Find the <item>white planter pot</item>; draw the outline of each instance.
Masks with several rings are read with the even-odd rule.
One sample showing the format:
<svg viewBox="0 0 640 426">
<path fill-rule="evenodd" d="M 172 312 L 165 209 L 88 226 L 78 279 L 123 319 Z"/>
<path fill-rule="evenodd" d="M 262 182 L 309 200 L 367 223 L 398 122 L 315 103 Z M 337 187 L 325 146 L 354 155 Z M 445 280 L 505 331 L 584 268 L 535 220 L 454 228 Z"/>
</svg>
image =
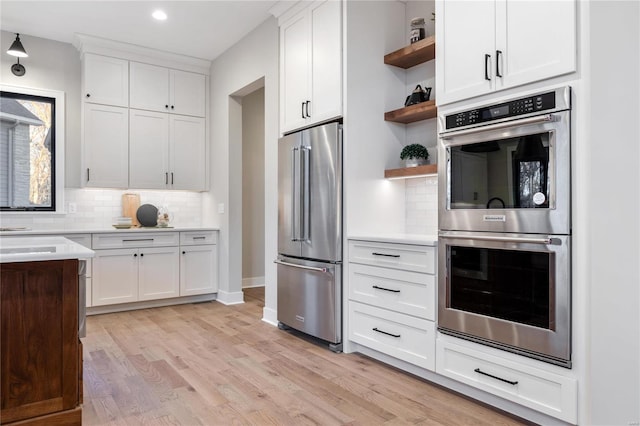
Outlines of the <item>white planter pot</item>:
<svg viewBox="0 0 640 426">
<path fill-rule="evenodd" d="M 405 164 L 405 167 L 414 167 L 428 164 L 428 160 L 426 159 L 420 158 L 418 159 L 408 159 L 404 160 Z"/>
</svg>

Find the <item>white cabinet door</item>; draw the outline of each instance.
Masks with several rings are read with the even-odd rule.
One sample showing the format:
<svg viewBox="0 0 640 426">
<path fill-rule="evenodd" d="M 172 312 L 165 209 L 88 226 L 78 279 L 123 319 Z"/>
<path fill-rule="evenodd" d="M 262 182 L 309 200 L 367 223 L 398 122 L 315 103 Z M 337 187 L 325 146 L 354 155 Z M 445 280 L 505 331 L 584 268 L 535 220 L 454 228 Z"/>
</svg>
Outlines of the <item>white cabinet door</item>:
<svg viewBox="0 0 640 426">
<path fill-rule="evenodd" d="M 341 1 L 325 1 L 311 8 L 310 12 L 311 20 L 311 101 L 308 108 L 309 121 L 316 123 L 340 116 L 342 112 L 342 27 L 341 18 Z"/>
<path fill-rule="evenodd" d="M 537 1 L 505 0 L 497 2 L 497 21 L 505 23 L 496 27 L 496 51 L 504 52 L 500 55 L 497 72 L 503 76 L 497 80 L 498 88 L 507 88 L 576 71 L 576 6 L 574 1 Z M 544 27 L 538 27 L 532 23 L 544 23 Z M 530 31 L 522 30 L 530 27 Z"/>
<path fill-rule="evenodd" d="M 180 296 L 185 296 L 212 293 L 218 292 L 217 269 L 217 245 L 203 245 L 199 246 L 193 246 L 181 247 L 180 266 Z"/>
<path fill-rule="evenodd" d="M 129 63 L 127 60 L 86 53 L 83 58 L 83 80 L 84 84 L 83 99 L 87 102 L 124 107 L 128 107 L 129 91 Z"/>
<path fill-rule="evenodd" d="M 151 300 L 175 297 L 179 297 L 179 266 L 178 247 L 161 247 L 159 248 L 149 248 L 139 249 L 139 300 Z"/>
<path fill-rule="evenodd" d="M 495 29 L 496 21 L 494 0 L 482 0 L 478 1 L 436 1 L 436 14 L 439 22 L 436 26 L 437 54 L 438 58 L 436 62 L 437 74 L 436 78 L 438 103 L 442 104 L 461 99 L 469 98 L 490 92 L 494 86 L 494 77 L 492 70 L 495 63 Z M 485 60 L 486 62 L 487 73 L 485 76 Z M 529 37 L 534 37 L 528 31 Z"/>
<path fill-rule="evenodd" d="M 85 103 L 83 112 L 84 116 L 83 144 L 84 152 L 84 166 L 82 180 L 87 187 L 128 188 L 128 134 L 129 114 L 127 108 L 116 107 Z"/>
<path fill-rule="evenodd" d="M 168 159 L 169 147 L 169 114 L 142 110 L 130 109 L 129 152 L 129 184 L 130 188 L 151 189 L 160 189 L 167 188 L 169 181 L 169 163 Z"/>
<path fill-rule="evenodd" d="M 170 92 L 169 101 L 169 107 L 171 113 L 201 117 L 205 117 L 206 105 L 206 79 L 205 75 L 195 73 L 176 70 L 170 70 L 169 75 L 169 88 Z"/>
<path fill-rule="evenodd" d="M 112 250 L 95 250 L 95 256 L 93 260 L 92 295 L 93 296 L 92 305 L 97 306 L 133 302 L 138 300 L 138 249 L 114 249 Z"/>
<path fill-rule="evenodd" d="M 130 107 L 140 109 L 163 112 L 167 112 L 170 110 L 169 99 L 169 69 L 163 67 L 147 64 L 135 62 L 131 62 L 130 67 Z"/>
<path fill-rule="evenodd" d="M 205 152 L 205 119 L 196 117 L 172 115 L 169 119 L 169 139 L 170 143 L 169 154 L 170 162 L 169 185 L 173 189 L 201 191 L 205 189 L 205 167 L 206 163 Z"/>
<path fill-rule="evenodd" d="M 280 59 L 281 63 L 280 83 L 281 91 L 281 128 L 283 132 L 302 127 L 306 125 L 305 103 L 309 101 L 308 86 L 310 69 L 309 38 L 309 21 L 307 13 L 301 13 L 280 27 L 280 38 L 281 42 L 280 49 L 281 55 Z"/>
</svg>

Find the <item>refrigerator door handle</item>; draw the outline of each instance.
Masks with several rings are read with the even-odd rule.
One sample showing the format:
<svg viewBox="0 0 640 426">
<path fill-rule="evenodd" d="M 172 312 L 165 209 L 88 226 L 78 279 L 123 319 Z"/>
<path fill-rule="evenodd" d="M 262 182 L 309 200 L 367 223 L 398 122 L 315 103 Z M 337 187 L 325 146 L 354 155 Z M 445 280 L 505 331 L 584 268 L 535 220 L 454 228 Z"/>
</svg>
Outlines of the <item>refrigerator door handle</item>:
<svg viewBox="0 0 640 426">
<path fill-rule="evenodd" d="M 281 265 L 297 268 L 319 272 L 325 273 L 329 272 L 327 268 L 323 268 L 307 266 L 301 265 L 285 262 L 279 260 L 275 260 L 274 263 Z"/>
<path fill-rule="evenodd" d="M 298 218 L 296 214 L 296 208 L 298 204 L 296 198 L 297 191 L 296 184 L 297 179 L 296 178 L 297 155 L 298 147 L 293 147 L 291 150 L 291 171 L 292 175 L 291 180 L 291 194 L 292 198 L 291 205 L 291 241 L 300 241 L 297 237 L 296 233 L 299 223 L 297 226 L 296 222 L 298 222 Z"/>
<path fill-rule="evenodd" d="M 302 147 L 301 150 L 303 160 L 302 165 L 304 172 L 301 173 L 302 179 L 302 187 L 301 191 L 303 195 L 302 198 L 302 229 L 301 240 L 306 241 L 310 241 L 310 178 L 310 157 L 311 147 Z"/>
</svg>

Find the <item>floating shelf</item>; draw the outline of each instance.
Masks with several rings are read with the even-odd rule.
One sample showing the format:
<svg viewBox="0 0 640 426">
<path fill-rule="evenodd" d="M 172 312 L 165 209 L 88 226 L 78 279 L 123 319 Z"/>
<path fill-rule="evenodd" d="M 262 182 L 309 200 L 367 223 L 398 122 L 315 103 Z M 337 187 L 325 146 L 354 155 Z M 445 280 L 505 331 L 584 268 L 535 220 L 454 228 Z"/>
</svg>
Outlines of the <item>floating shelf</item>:
<svg viewBox="0 0 640 426">
<path fill-rule="evenodd" d="M 432 100 L 391 111 L 385 113 L 385 121 L 388 121 L 406 124 L 422 120 L 433 118 L 437 116 L 437 108 L 435 104 L 435 100 Z"/>
<path fill-rule="evenodd" d="M 435 59 L 435 37 L 431 36 L 390 53 L 384 56 L 384 63 L 406 69 L 410 68 L 414 66 Z"/>
<path fill-rule="evenodd" d="M 413 167 L 393 169 L 389 169 L 385 170 L 385 179 L 394 179 L 409 178 L 418 177 L 437 174 L 437 164 L 430 164 Z"/>
</svg>

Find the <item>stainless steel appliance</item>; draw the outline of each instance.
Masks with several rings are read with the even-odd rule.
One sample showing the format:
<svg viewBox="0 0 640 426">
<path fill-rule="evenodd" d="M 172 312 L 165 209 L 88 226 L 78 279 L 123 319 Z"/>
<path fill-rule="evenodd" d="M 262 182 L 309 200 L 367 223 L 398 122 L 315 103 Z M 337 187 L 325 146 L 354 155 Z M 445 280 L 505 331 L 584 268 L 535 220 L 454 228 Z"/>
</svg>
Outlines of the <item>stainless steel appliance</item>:
<svg viewBox="0 0 640 426">
<path fill-rule="evenodd" d="M 285 136 L 279 140 L 278 203 L 278 256 L 277 262 L 278 284 L 278 321 L 283 326 L 287 326 L 328 342 L 332 350 L 340 352 L 342 345 L 342 138 L 342 124 L 333 122 Z"/>
<path fill-rule="evenodd" d="M 443 207 L 439 212 L 439 229 L 497 232 L 570 234 L 570 87 L 564 87 L 552 91 L 439 117 L 441 129 L 438 158 L 445 161 L 439 161 L 439 205 Z"/>
<path fill-rule="evenodd" d="M 567 367 L 571 367 L 571 202 L 570 121 L 571 91 L 568 86 L 440 117 L 439 158 L 445 159 L 439 163 L 439 228 L 438 329 L 442 332 Z"/>
</svg>

